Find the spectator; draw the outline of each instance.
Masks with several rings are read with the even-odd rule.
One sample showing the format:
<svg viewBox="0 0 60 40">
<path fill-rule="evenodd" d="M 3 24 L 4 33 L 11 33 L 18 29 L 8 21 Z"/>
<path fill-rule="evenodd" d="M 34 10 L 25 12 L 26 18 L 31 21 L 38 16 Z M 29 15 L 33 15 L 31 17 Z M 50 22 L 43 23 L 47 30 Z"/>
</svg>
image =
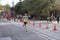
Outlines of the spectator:
<svg viewBox="0 0 60 40">
<path fill-rule="evenodd" d="M 57 22 L 59 25 L 59 15 L 57 15 Z"/>
</svg>

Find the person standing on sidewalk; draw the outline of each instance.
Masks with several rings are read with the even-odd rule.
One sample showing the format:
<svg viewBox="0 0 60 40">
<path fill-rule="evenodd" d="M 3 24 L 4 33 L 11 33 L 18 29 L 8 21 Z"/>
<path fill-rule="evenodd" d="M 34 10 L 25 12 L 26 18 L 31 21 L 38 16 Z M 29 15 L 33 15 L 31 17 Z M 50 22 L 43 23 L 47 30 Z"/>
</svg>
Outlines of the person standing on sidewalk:
<svg viewBox="0 0 60 40">
<path fill-rule="evenodd" d="M 27 31 L 27 27 L 26 27 L 28 20 L 28 16 L 26 12 L 25 15 L 23 17 L 24 25 L 23 25 L 25 28 L 26 33 Z"/>
<path fill-rule="evenodd" d="M 57 15 L 57 22 L 59 25 L 59 15 Z"/>
<path fill-rule="evenodd" d="M 49 17 L 47 17 L 47 23 L 49 21 Z"/>
</svg>

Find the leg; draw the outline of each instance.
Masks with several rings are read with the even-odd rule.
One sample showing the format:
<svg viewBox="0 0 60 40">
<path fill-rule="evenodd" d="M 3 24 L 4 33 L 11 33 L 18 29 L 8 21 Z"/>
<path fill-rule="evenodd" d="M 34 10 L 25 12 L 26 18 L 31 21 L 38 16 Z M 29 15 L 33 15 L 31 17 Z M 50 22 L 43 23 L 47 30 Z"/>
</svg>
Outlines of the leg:
<svg viewBox="0 0 60 40">
<path fill-rule="evenodd" d="M 58 23 L 59 25 L 59 20 Z"/>
<path fill-rule="evenodd" d="M 27 22 L 24 22 L 25 30 L 27 33 L 27 27 L 26 26 Z"/>
<path fill-rule="evenodd" d="M 23 24 L 23 28 L 25 25 L 26 24 Z"/>
<path fill-rule="evenodd" d="M 25 22 L 24 21 L 23 28 L 25 26 Z"/>
<path fill-rule="evenodd" d="M 25 24 L 25 30 L 27 33 L 27 28 Z"/>
</svg>

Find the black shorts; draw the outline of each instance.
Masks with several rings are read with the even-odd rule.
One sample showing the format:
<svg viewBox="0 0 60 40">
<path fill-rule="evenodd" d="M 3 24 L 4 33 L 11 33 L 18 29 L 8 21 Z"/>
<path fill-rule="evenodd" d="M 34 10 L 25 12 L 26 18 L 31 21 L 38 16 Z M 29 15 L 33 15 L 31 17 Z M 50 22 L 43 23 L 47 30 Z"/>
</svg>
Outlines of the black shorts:
<svg viewBox="0 0 60 40">
<path fill-rule="evenodd" d="M 25 26 L 27 23 L 28 22 L 24 22 Z"/>
</svg>

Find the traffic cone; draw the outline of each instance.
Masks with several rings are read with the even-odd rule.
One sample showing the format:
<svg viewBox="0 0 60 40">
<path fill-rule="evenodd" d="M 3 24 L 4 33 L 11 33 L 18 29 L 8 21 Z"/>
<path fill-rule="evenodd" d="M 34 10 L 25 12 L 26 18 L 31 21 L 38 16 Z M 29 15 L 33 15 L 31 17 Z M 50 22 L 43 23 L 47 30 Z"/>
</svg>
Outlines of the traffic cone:
<svg viewBox="0 0 60 40">
<path fill-rule="evenodd" d="M 41 21 L 39 24 L 39 27 L 41 27 Z"/>
<path fill-rule="evenodd" d="M 30 24 L 30 20 L 28 20 L 28 24 Z"/>
<path fill-rule="evenodd" d="M 15 19 L 15 22 L 17 22 L 17 19 Z"/>
<path fill-rule="evenodd" d="M 47 23 L 46 25 L 46 29 L 49 29 L 49 27 Z"/>
<path fill-rule="evenodd" d="M 16 20 L 17 19 L 14 19 L 14 23 Z"/>
<path fill-rule="evenodd" d="M 15 20 L 18 22 L 18 19 Z"/>
<path fill-rule="evenodd" d="M 57 29 L 56 25 L 54 25 L 54 31 L 58 30 Z"/>
<path fill-rule="evenodd" d="M 35 23 L 35 22 L 32 23 L 34 27 Z"/>
</svg>

